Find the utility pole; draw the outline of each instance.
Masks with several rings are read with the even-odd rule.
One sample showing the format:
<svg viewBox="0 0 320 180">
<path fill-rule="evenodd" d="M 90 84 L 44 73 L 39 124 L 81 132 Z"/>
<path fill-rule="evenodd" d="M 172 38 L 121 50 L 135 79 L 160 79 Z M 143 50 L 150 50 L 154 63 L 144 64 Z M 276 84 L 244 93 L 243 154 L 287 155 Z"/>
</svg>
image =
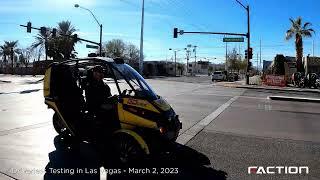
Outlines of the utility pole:
<svg viewBox="0 0 320 180">
<path fill-rule="evenodd" d="M 261 71 L 262 73 L 261 60 L 261 55 L 262 57 L 261 53 L 262 55 L 261 46 L 261 38 L 260 41 L 260 61 L 259 66 L 261 67 Z"/>
<path fill-rule="evenodd" d="M 177 51 L 174 51 L 175 60 L 174 69 L 175 77 L 176 75 L 176 55 Z"/>
<path fill-rule="evenodd" d="M 12 74 L 14 74 L 14 51 L 12 47 L 11 46 L 10 53 L 12 65 Z"/>
<path fill-rule="evenodd" d="M 189 54 L 190 50 L 188 50 L 190 49 L 186 50 L 186 54 L 187 64 L 187 71 L 186 75 L 188 75 L 189 71 Z"/>
<path fill-rule="evenodd" d="M 226 56 L 225 63 L 225 69 L 227 72 L 228 68 L 228 45 L 226 41 L 225 47 L 226 51 L 225 52 L 225 58 Z"/>
<path fill-rule="evenodd" d="M 196 56 L 196 50 L 197 46 L 194 46 L 194 51 L 195 57 L 194 55 L 195 61 L 194 70 L 194 74 L 196 74 L 196 63 L 197 65 Z"/>
<path fill-rule="evenodd" d="M 143 37 L 144 21 L 144 0 L 142 2 L 142 10 L 141 25 L 141 30 L 140 45 L 140 56 L 139 65 L 139 69 L 141 76 L 143 73 Z"/>
<path fill-rule="evenodd" d="M 247 49 L 249 53 L 250 45 L 250 15 L 249 4 L 246 9 L 247 11 L 247 26 L 248 30 L 247 39 Z M 249 56 L 248 54 L 247 58 L 247 62 L 246 77 L 246 83 L 248 86 L 249 82 L 249 59 L 250 61 Z"/>
<path fill-rule="evenodd" d="M 258 61 L 259 57 L 259 54 L 257 52 L 257 62 L 256 60 L 257 64 L 257 71 L 259 74 L 259 65 L 258 67 L 259 59 Z"/>
</svg>

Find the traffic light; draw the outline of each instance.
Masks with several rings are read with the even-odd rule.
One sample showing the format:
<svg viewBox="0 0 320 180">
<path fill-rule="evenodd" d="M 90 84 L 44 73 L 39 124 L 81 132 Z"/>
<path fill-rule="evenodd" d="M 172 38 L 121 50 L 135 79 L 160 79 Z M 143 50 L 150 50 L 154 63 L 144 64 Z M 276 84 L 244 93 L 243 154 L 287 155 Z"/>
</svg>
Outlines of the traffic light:
<svg viewBox="0 0 320 180">
<path fill-rule="evenodd" d="M 178 28 L 174 28 L 173 37 L 176 38 L 177 38 L 178 34 Z"/>
<path fill-rule="evenodd" d="M 245 59 L 247 59 L 248 55 L 248 51 L 246 49 L 245 51 Z"/>
<path fill-rule="evenodd" d="M 54 28 L 52 30 L 52 37 L 56 37 L 56 34 L 57 30 L 58 29 Z"/>
<path fill-rule="evenodd" d="M 249 59 L 252 59 L 253 55 L 253 51 L 252 48 L 249 48 L 249 52 L 248 53 Z"/>
<path fill-rule="evenodd" d="M 46 27 L 42 27 L 40 28 L 40 32 L 42 35 L 46 35 L 46 31 L 47 31 Z"/>
<path fill-rule="evenodd" d="M 31 26 L 32 26 L 31 22 L 28 22 L 27 25 L 27 33 L 31 33 Z"/>
<path fill-rule="evenodd" d="M 74 34 L 73 37 L 72 37 L 74 42 L 77 42 L 78 40 L 78 35 L 76 34 Z"/>
</svg>

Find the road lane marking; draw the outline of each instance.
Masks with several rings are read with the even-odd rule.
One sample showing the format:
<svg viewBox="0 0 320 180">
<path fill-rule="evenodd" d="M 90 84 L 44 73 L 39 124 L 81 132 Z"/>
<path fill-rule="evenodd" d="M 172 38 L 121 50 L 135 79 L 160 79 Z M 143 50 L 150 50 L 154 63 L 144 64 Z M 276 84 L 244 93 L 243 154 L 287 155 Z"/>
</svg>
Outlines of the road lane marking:
<svg viewBox="0 0 320 180">
<path fill-rule="evenodd" d="M 0 171 L 0 175 L 1 174 L 5 176 L 14 180 L 20 180 L 6 173 Z"/>
<path fill-rule="evenodd" d="M 41 123 L 25 126 L 12 129 L 0 131 L 0 136 L 3 136 L 11 134 L 20 132 L 29 130 L 42 127 L 46 126 L 51 125 L 52 122 L 50 121 L 42 123 Z"/>
<path fill-rule="evenodd" d="M 201 131 L 215 119 L 226 109 L 235 101 L 241 96 L 235 96 L 229 100 L 213 112 L 185 131 L 186 132 L 181 133 L 177 139 L 177 142 L 184 145 L 187 143 L 195 136 Z"/>
</svg>

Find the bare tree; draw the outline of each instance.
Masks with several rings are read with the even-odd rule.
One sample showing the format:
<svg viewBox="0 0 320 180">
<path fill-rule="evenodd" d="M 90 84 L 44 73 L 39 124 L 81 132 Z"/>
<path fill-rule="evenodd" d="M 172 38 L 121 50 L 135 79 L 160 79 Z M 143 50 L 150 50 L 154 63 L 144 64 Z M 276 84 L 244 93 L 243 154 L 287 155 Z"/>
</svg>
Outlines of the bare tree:
<svg viewBox="0 0 320 180">
<path fill-rule="evenodd" d="M 105 44 L 104 51 L 105 52 L 107 57 L 114 58 L 118 57 L 122 58 L 126 58 L 125 57 L 126 44 L 122 41 L 124 40 L 118 39 L 114 39 L 110 41 L 109 41 Z"/>
<path fill-rule="evenodd" d="M 139 62 L 139 52 L 140 54 L 138 47 L 136 45 L 132 44 L 128 44 L 126 47 L 126 57 L 129 61 L 130 65 L 131 63 L 135 63 Z"/>
</svg>

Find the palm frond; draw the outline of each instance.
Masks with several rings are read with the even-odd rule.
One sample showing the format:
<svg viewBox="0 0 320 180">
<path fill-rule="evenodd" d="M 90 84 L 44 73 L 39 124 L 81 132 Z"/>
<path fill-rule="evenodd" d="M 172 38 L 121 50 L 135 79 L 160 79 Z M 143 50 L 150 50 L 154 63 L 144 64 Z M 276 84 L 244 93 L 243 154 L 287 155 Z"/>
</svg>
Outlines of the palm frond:
<svg viewBox="0 0 320 180">
<path fill-rule="evenodd" d="M 286 40 L 290 40 L 293 36 L 295 33 L 293 29 L 289 29 L 288 31 L 287 29 L 286 36 Z"/>
<path fill-rule="evenodd" d="M 304 24 L 303 29 L 307 29 L 308 27 L 312 25 L 310 22 L 308 22 Z"/>
<path fill-rule="evenodd" d="M 302 33 L 301 33 L 303 37 L 312 37 L 312 33 L 311 32 L 313 31 L 303 30 L 302 29 Z"/>
<path fill-rule="evenodd" d="M 302 18 L 299 16 L 296 21 L 297 24 L 300 28 L 302 24 Z"/>
</svg>

